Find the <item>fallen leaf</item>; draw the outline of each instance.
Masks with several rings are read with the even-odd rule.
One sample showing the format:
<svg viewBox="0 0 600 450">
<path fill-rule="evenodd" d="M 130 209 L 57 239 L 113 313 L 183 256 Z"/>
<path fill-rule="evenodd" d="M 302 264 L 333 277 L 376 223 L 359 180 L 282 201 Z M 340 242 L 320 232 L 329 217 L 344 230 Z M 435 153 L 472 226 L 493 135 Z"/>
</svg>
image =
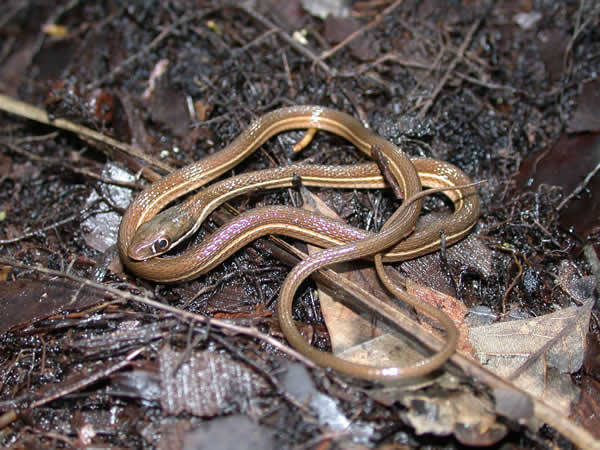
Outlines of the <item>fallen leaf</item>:
<svg viewBox="0 0 600 450">
<path fill-rule="evenodd" d="M 569 41 L 569 37 L 566 32 L 555 27 L 549 29 L 543 30 L 537 34 L 538 46 L 541 58 L 545 67 L 547 77 L 552 81 L 559 81 L 564 72 L 564 56 Z"/>
<path fill-rule="evenodd" d="M 432 433 L 438 435 L 447 435 L 453 433 L 464 444 L 472 446 L 487 446 L 496 443 L 508 433 L 505 426 L 497 422 L 495 413 L 489 409 L 489 404 L 485 399 L 479 398 L 468 392 L 456 394 L 452 394 L 432 400 L 431 396 L 427 394 L 407 394 L 403 402 L 408 408 L 404 415 L 415 429 L 417 434 Z M 419 408 L 414 406 L 419 403 L 423 405 L 427 404 L 428 408 Z"/>
<path fill-rule="evenodd" d="M 283 388 L 287 394 L 294 398 L 297 403 L 308 406 L 315 413 L 320 425 L 325 426 L 336 432 L 343 432 L 347 433 L 355 439 L 360 438 L 368 439 L 372 435 L 374 431 L 373 427 L 352 421 L 346 414 L 335 399 L 319 391 L 316 387 L 310 375 L 305 367 L 301 364 L 285 362 L 285 369 L 279 377 Z"/>
<path fill-rule="evenodd" d="M 471 235 L 448 248 L 446 252 L 448 264 L 453 267 L 466 268 L 472 273 L 476 273 L 484 280 L 489 280 L 496 275 L 493 263 L 494 252 L 480 239 L 476 236 Z M 416 258 L 402 262 L 400 266 L 402 271 L 410 279 L 430 288 L 451 296 L 456 296 L 456 287 L 451 278 L 446 273 L 448 269 L 443 266 L 439 251 Z M 420 218 L 417 227 L 425 226 L 429 223 L 430 217 L 439 219 L 448 215 L 433 213 Z M 472 299 L 478 302 L 479 299 Z"/>
<path fill-rule="evenodd" d="M 332 44 L 337 44 L 341 42 L 351 34 L 361 29 L 361 23 L 354 19 L 349 17 L 342 18 L 331 15 L 325 19 L 325 25 L 324 38 Z M 371 33 L 365 33 L 358 38 L 353 40 L 348 43 L 348 48 L 353 56 L 364 61 L 375 59 L 378 52 L 379 44 L 375 39 Z"/>
<path fill-rule="evenodd" d="M 396 387 L 369 391 L 368 395 L 388 407 L 398 403 L 404 407 L 398 410 L 404 420 L 412 426 L 417 434 L 431 434 L 442 436 L 454 434 L 459 442 L 472 446 L 487 446 L 492 445 L 502 439 L 508 432 L 505 425 L 496 421 L 496 416 L 493 405 L 489 398 L 477 395 L 467 389 L 463 389 L 458 380 L 452 380 L 453 377 L 446 377 L 450 382 L 448 386 L 442 385 L 442 389 L 434 392 L 419 390 L 401 390 Z"/>
<path fill-rule="evenodd" d="M 190 356 L 166 346 L 159 353 L 161 385 L 161 406 L 168 414 L 177 415 L 185 411 L 196 416 L 211 417 L 241 409 L 246 410 L 250 399 L 268 390 L 269 386 L 260 376 L 246 366 L 222 355 L 208 351 L 191 353 Z"/>
<path fill-rule="evenodd" d="M 261 2 L 263 7 L 269 11 L 276 19 L 278 25 L 286 31 L 291 33 L 300 28 L 307 23 L 307 15 L 300 0 L 266 0 L 268 1 Z"/>
<path fill-rule="evenodd" d="M 576 398 L 578 393 L 569 376 L 563 375 L 577 372 L 583 364 L 585 338 L 588 328 L 591 311 L 594 301 L 590 299 L 581 307 L 569 307 L 557 312 L 532 319 L 519 320 L 472 328 L 469 332 L 469 337 L 481 363 L 500 376 L 511 379 L 523 365 L 525 370 L 512 380 L 517 386 L 528 392 L 541 398 L 567 414 L 571 401 Z"/>
<path fill-rule="evenodd" d="M 579 302 L 584 302 L 588 299 L 594 296 L 594 292 L 598 284 L 598 281 L 594 275 L 584 276 L 579 276 L 578 269 L 574 262 L 566 260 L 562 260 L 560 264 L 558 274 L 555 281 L 555 284 L 561 287 L 570 297 Z"/>
<path fill-rule="evenodd" d="M 159 401 L 161 392 L 160 385 L 160 380 L 155 370 L 131 370 L 116 373 L 112 378 L 110 386 L 107 389 L 107 393 L 114 396 L 134 398 L 146 401 Z"/>
<path fill-rule="evenodd" d="M 469 334 L 470 340 L 476 350 L 480 360 L 506 377 L 527 360 L 554 337 L 561 337 L 544 353 L 543 358 L 548 366 L 556 368 L 562 373 L 573 373 L 579 370 L 583 362 L 585 337 L 587 332 L 593 300 L 587 300 L 582 307 L 569 307 L 554 313 L 527 320 L 519 320 L 472 328 Z M 561 335 L 566 328 L 568 333 Z"/>
<path fill-rule="evenodd" d="M 449 372 L 436 377 L 434 383 L 441 386 L 438 394 L 430 392 L 423 392 L 422 388 L 434 382 L 431 377 L 412 381 L 408 384 L 397 384 L 380 389 L 371 389 L 366 394 L 384 404 L 390 405 L 398 401 L 406 408 L 402 413 L 403 418 L 420 434 L 431 433 L 437 435 L 453 435 L 462 443 L 468 445 L 491 445 L 502 439 L 507 433 L 505 425 L 497 422 L 493 403 L 477 397 L 470 392 L 456 392 L 459 388 L 455 378 Z M 394 365 L 413 366 L 423 360 L 423 355 L 387 325 L 370 317 L 363 312 L 359 315 L 345 306 L 329 297 L 324 290 L 319 289 L 319 298 L 323 314 L 330 336 L 334 354 L 347 360 L 378 367 Z M 455 322 L 460 333 L 459 350 L 471 354 L 472 348 L 467 338 L 467 326 L 465 319 L 468 311 L 464 304 L 453 297 L 436 291 L 409 280 L 406 285 L 406 292 L 445 311 Z M 356 269 L 360 263 L 354 263 L 345 266 L 344 275 L 380 298 L 393 302 L 389 295 L 380 285 L 375 271 L 370 267 Z M 334 213 L 317 197 L 303 189 L 304 207 L 334 217 Z M 429 324 L 429 319 L 423 316 L 422 325 L 428 326 L 431 332 L 435 333 L 435 328 Z"/>
<path fill-rule="evenodd" d="M 190 420 L 177 420 L 170 418 L 166 418 L 161 421 L 160 427 L 156 427 L 151 422 L 143 431 L 143 437 L 149 442 L 156 445 L 159 450 L 179 450 L 183 449 L 184 441 L 188 433 L 194 426 Z"/>
<path fill-rule="evenodd" d="M 19 44 L 15 48 L 15 52 L 9 52 L 4 56 L 2 65 L 0 67 L 0 85 L 4 94 L 12 96 L 16 96 L 19 88 L 22 84 L 25 77 L 31 69 L 31 61 L 39 50 L 39 38 L 34 37 L 30 37 L 20 34 L 19 37 L 13 36 L 14 42 Z M 3 36 L 3 40 L 6 44 L 10 44 L 11 40 L 11 35 L 7 29 L 7 34 Z"/>
<path fill-rule="evenodd" d="M 104 298 L 90 289 L 68 280 L 54 280 L 50 281 L 19 279 L 13 282 L 0 282 L 0 316 L 2 320 L 0 324 L 0 334 L 18 326 L 22 326 L 65 311 L 75 311 L 101 302 Z"/>
<path fill-rule="evenodd" d="M 600 440 L 600 414 L 597 413 L 600 411 L 600 382 L 593 378 L 588 376 L 584 376 L 581 382 L 581 395 L 576 403 L 574 403 L 570 416 L 572 418 Z"/>
<path fill-rule="evenodd" d="M 353 347 L 378 336 L 382 333 L 380 327 L 385 325 L 376 318 L 366 313 L 358 314 L 353 310 L 332 298 L 325 290 L 319 288 L 319 299 L 324 320 L 328 329 L 333 353 L 340 354 Z M 387 292 L 381 287 L 374 269 L 366 266 L 359 270 L 358 266 L 362 263 L 353 261 L 348 263 L 333 266 L 338 272 L 343 273 L 349 279 L 375 295 L 387 301 L 392 301 Z M 305 209 L 316 211 L 325 216 L 336 218 L 336 213 L 332 210 L 319 198 L 303 188 L 302 193 Z M 314 253 L 321 248 L 309 245 L 309 253 Z"/>
<path fill-rule="evenodd" d="M 600 78 L 596 78 L 582 83 L 579 89 L 579 94 L 577 100 L 577 106 L 574 113 L 568 122 L 566 130 L 570 133 L 590 131 L 595 132 L 600 131 Z"/>
<path fill-rule="evenodd" d="M 592 233 L 600 229 L 600 221 L 597 212 L 600 208 L 600 173 L 593 173 L 600 163 L 600 133 L 586 133 L 573 136 L 563 134 L 550 149 L 534 153 L 522 163 L 515 179 L 516 183 L 523 188 L 529 188 L 534 189 L 541 185 L 553 185 L 562 187 L 565 196 L 571 194 L 587 177 L 591 177 L 582 192 L 576 197 L 571 199 L 560 211 L 560 222 L 563 227 L 568 228 L 573 227 L 577 233 L 584 235 Z"/>
<path fill-rule="evenodd" d="M 186 432 L 183 441 L 183 450 L 207 449 L 216 450 L 236 450 L 241 448 L 254 449 L 262 449 L 267 450 L 281 448 L 277 443 L 275 430 L 263 424 L 255 422 L 248 417 L 243 415 L 235 415 L 228 417 L 220 418 L 201 424 L 195 428 Z"/>
<path fill-rule="evenodd" d="M 116 243 L 118 235 L 118 231 L 121 220 L 121 215 L 111 209 L 111 211 L 95 214 L 86 219 L 82 224 L 87 231 L 84 236 L 85 241 L 88 246 L 97 250 L 103 252 Z M 102 184 L 100 187 L 104 195 L 112 201 L 114 205 L 124 209 L 129 205 L 132 197 L 131 189 L 119 186 Z M 121 181 L 133 181 L 134 178 L 127 172 L 112 163 L 108 163 L 101 172 L 104 177 Z M 87 200 L 88 205 L 101 199 L 96 190 L 93 190 Z"/>
<path fill-rule="evenodd" d="M 412 282 L 409 278 L 406 284 L 406 289 L 409 294 L 417 298 L 423 302 L 431 304 L 444 311 L 454 322 L 459 332 L 459 341 L 457 347 L 458 351 L 467 354 L 473 354 L 473 349 L 468 339 L 468 327 L 465 318 L 469 312 L 465 305 L 459 300 L 452 296 L 447 295 L 417 283 Z M 430 331 L 433 333 L 434 329 L 430 327 Z"/>
<path fill-rule="evenodd" d="M 600 381 L 600 330 L 596 329 L 588 333 L 587 337 L 586 348 L 584 359 L 584 369 L 585 373 L 594 378 Z"/>
</svg>

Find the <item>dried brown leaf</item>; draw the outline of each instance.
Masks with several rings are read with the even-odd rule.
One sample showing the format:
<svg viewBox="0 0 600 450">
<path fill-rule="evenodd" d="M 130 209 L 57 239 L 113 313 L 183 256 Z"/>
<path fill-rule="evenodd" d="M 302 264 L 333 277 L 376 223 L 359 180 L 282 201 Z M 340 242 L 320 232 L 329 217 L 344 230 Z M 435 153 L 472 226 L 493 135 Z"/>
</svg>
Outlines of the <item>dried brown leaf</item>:
<svg viewBox="0 0 600 450">
<path fill-rule="evenodd" d="M 482 364 L 502 377 L 509 377 L 526 364 L 524 372 L 513 380 L 515 384 L 531 394 L 536 395 L 567 413 L 571 401 L 577 396 L 577 389 L 572 383 L 569 376 L 562 375 L 573 373 L 580 369 L 583 362 L 585 341 L 593 300 L 589 300 L 581 307 L 570 307 L 554 313 L 528 320 L 520 320 L 472 328 L 468 335 Z"/>
<path fill-rule="evenodd" d="M 454 380 L 454 385 L 436 394 L 431 392 L 400 390 L 396 387 L 372 391 L 368 394 L 384 405 L 400 404 L 405 408 L 401 413 L 404 420 L 412 426 L 417 434 L 432 434 L 442 436 L 454 434 L 461 443 L 473 446 L 486 446 L 491 445 L 503 438 L 508 433 L 505 425 L 497 422 L 493 404 L 488 397 L 478 396 L 472 392 L 461 389 L 459 381 Z"/>
</svg>

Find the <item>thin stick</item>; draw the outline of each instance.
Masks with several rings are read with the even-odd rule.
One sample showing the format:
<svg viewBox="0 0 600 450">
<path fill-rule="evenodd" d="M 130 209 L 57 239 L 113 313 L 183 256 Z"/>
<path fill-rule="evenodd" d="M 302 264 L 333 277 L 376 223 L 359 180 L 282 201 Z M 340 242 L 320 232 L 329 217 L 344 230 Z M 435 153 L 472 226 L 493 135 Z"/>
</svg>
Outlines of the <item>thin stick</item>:
<svg viewBox="0 0 600 450">
<path fill-rule="evenodd" d="M 112 79 L 132 63 L 148 53 L 155 48 L 170 35 L 181 25 L 197 18 L 201 18 L 212 11 L 205 11 L 201 13 L 196 13 L 184 16 L 174 23 L 163 30 L 146 46 L 136 53 L 126 59 L 116 67 L 102 77 L 92 82 L 85 86 L 85 91 L 88 92 L 105 82 Z"/>
<path fill-rule="evenodd" d="M 202 323 L 236 333 L 256 338 L 264 341 L 272 346 L 307 365 L 312 368 L 317 367 L 314 363 L 296 351 L 268 335 L 264 334 L 254 328 L 239 326 L 224 320 L 215 319 L 182 310 L 146 297 L 129 293 L 104 284 L 99 283 L 67 273 L 39 266 L 31 266 L 10 258 L 0 257 L 0 264 L 3 264 L 28 270 L 32 270 L 54 276 L 66 278 L 97 290 L 111 294 L 125 301 L 131 301 L 144 304 L 173 314 L 181 318 Z"/>
<path fill-rule="evenodd" d="M 85 168 L 80 168 L 58 159 L 46 158 L 20 148 L 18 146 L 11 143 L 0 143 L 6 145 L 11 151 L 25 156 L 32 160 L 38 161 L 48 165 L 60 166 L 79 174 L 83 175 L 106 184 L 114 185 L 134 189 L 141 189 L 139 185 L 133 182 L 118 180 L 119 179 L 105 177 Z M 21 140 L 22 141 L 28 140 L 26 138 Z"/>
<path fill-rule="evenodd" d="M 574 197 L 580 194 L 586 187 L 590 182 L 595 175 L 600 171 L 600 161 L 586 176 L 582 182 L 567 196 L 563 199 L 557 207 L 559 211 Z"/>
<path fill-rule="evenodd" d="M 459 60 L 463 59 L 465 51 L 472 41 L 473 36 L 475 32 L 479 27 L 481 23 L 481 19 L 473 24 L 469 30 L 465 39 L 459 48 L 457 53 L 451 62 L 446 72 L 430 97 L 425 103 L 419 113 L 419 117 L 424 117 L 430 108 L 442 89 L 445 85 L 450 77 Z"/>
<path fill-rule="evenodd" d="M 312 51 L 295 40 L 287 33 L 279 28 L 272 22 L 265 17 L 250 8 L 240 5 L 240 8 L 252 17 L 260 22 L 265 26 L 277 33 L 282 38 L 292 47 L 299 52 L 313 61 L 313 66 L 317 65 L 323 69 L 329 76 L 334 76 L 337 72 L 322 61 L 318 60 L 318 58 Z"/>
<path fill-rule="evenodd" d="M 0 239 L 0 245 L 5 245 L 13 243 L 36 236 L 42 235 L 47 231 L 54 229 L 66 224 L 74 221 L 81 217 L 80 213 L 75 215 L 72 215 L 66 218 L 31 232 L 22 234 L 22 235 L 13 238 L 5 239 Z"/>
<path fill-rule="evenodd" d="M 137 158 L 151 165 L 162 169 L 168 172 L 173 171 L 170 166 L 146 154 L 138 148 L 128 144 L 123 143 L 117 140 L 89 128 L 77 124 L 68 120 L 59 118 L 51 119 L 46 111 L 24 102 L 17 100 L 5 95 L 0 94 L 0 109 L 15 115 L 26 118 L 74 133 L 78 135 L 96 142 L 108 145 Z"/>
<path fill-rule="evenodd" d="M 317 59 L 313 61 L 313 64 L 321 63 L 326 59 L 333 55 L 352 41 L 369 30 L 380 24 L 385 18 L 388 15 L 399 6 L 403 0 L 396 0 L 396 1 L 370 22 L 368 24 L 352 33 L 339 43 L 330 49 L 322 53 Z"/>
<path fill-rule="evenodd" d="M 581 448 L 600 450 L 600 444 L 586 429 L 568 419 L 564 414 L 496 375 L 470 359 L 458 353 L 454 354 L 449 360 L 460 367 L 467 376 L 472 377 L 492 388 L 508 389 L 531 400 L 533 404 L 536 417 L 556 430 Z M 315 367 L 314 363 L 289 347 L 253 328 L 235 325 L 225 321 L 210 318 L 178 309 L 143 296 L 136 295 L 108 286 L 66 273 L 38 266 L 30 266 L 10 258 L 0 257 L 0 264 L 36 271 L 73 280 L 83 285 L 109 293 L 124 300 L 138 302 L 173 314 L 182 318 L 207 324 L 234 332 L 263 340 L 283 352 L 301 361 L 310 367 Z M 428 333 L 428 346 L 435 348 L 441 347 L 442 343 L 440 339 Z M 358 291 L 362 291 L 367 297 L 367 301 L 371 301 L 368 297 L 376 298 L 358 286 Z M 347 290 L 349 282 L 345 277 L 341 285 Z M 395 309 L 394 314 L 402 314 L 401 310 Z M 407 315 L 407 322 L 412 321 Z M 324 272 L 332 272 L 327 268 Z"/>
</svg>

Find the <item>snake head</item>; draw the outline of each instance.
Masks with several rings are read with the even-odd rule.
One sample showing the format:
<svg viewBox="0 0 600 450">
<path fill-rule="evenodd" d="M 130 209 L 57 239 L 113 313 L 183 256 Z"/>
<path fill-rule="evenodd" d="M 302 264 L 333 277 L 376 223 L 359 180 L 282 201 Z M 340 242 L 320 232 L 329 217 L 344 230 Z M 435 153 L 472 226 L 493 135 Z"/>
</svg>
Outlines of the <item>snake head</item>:
<svg viewBox="0 0 600 450">
<path fill-rule="evenodd" d="M 169 251 L 175 247 L 193 231 L 193 221 L 191 217 L 183 212 L 176 205 L 158 214 L 153 218 L 139 226 L 132 239 L 127 252 L 130 259 L 137 261 L 147 260 L 163 254 Z"/>
</svg>

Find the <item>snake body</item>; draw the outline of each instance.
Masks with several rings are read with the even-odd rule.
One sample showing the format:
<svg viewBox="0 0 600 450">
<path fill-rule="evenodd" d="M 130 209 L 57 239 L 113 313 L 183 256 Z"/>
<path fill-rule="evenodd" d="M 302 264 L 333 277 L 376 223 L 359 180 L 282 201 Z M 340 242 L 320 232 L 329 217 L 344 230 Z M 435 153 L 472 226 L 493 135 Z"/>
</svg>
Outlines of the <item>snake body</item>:
<svg viewBox="0 0 600 450">
<path fill-rule="evenodd" d="M 266 234 L 281 234 L 299 238 L 328 248 L 310 257 L 294 268 L 284 283 L 277 308 L 282 329 L 290 343 L 319 364 L 356 377 L 375 380 L 423 375 L 440 366 L 455 349 L 457 332 L 452 322 L 444 313 L 415 301 L 410 295 L 402 298 L 442 322 L 449 335 L 444 349 L 419 366 L 411 368 L 378 368 L 354 364 L 317 350 L 308 345 L 299 334 L 292 320 L 292 304 L 294 293 L 301 282 L 316 270 L 337 262 L 366 257 L 385 252 L 383 260 L 402 260 L 431 252 L 439 247 L 441 230 L 450 245 L 466 235 L 475 223 L 479 207 L 479 198 L 473 187 L 451 189 L 471 183 L 470 179 L 454 165 L 432 159 L 410 160 L 399 148 L 372 132 L 351 116 L 339 111 L 316 106 L 295 106 L 275 110 L 257 119 L 230 144 L 218 152 L 168 175 L 141 192 L 129 206 L 123 217 L 119 232 L 119 246 L 121 258 L 127 267 L 141 277 L 163 282 L 173 282 L 194 278 L 218 265 L 249 242 Z M 171 248 L 196 229 L 204 218 L 220 204 L 232 197 L 251 190 L 290 186 L 298 175 L 306 185 L 346 187 L 382 187 L 385 183 L 377 166 L 373 164 L 344 167 L 300 165 L 254 172 L 222 181 L 202 191 L 189 200 L 159 213 L 172 201 L 210 182 L 243 160 L 275 134 L 292 129 L 320 129 L 342 136 L 369 156 L 376 147 L 380 152 L 390 172 L 407 200 L 380 233 L 373 234 L 301 209 L 274 206 L 255 209 L 244 213 L 222 227 L 196 248 L 174 257 L 154 257 Z M 427 186 L 449 189 L 443 193 L 454 203 L 454 212 L 448 220 L 437 222 L 399 242 L 413 230 L 419 214 L 423 193 L 420 182 Z"/>
</svg>

